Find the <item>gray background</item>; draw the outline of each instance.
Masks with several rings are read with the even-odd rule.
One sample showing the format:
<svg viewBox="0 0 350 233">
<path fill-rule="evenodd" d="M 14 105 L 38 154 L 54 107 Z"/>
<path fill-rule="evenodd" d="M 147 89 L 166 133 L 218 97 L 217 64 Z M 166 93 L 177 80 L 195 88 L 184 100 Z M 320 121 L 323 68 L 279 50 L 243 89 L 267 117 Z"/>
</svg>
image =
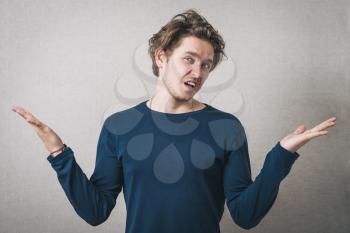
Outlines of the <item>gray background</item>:
<svg viewBox="0 0 350 233">
<path fill-rule="evenodd" d="M 300 0 L 288 1 L 151 1 L 94 1 L 90 0 L 68 1 L 0 0 L 0 124 L 1 128 L 0 139 L 0 233 L 75 232 L 124 232 L 126 212 L 122 193 L 118 198 L 118 203 L 107 222 L 97 227 L 91 227 L 76 215 L 59 184 L 55 174 L 46 159 L 47 152 L 37 135 L 25 121 L 10 110 L 13 105 L 23 106 L 55 130 L 67 145 L 71 146 L 78 162 L 88 177 L 93 173 L 98 136 L 102 122 L 110 113 L 130 107 L 136 100 L 123 101 L 116 93 L 139 100 L 150 97 L 150 86 L 146 92 L 134 63 L 136 59 L 142 60 L 145 56 L 133 54 L 142 44 L 174 15 L 189 8 L 195 8 L 206 17 L 223 36 L 227 44 L 226 52 L 235 64 L 234 85 L 223 92 L 217 89 L 217 99 L 208 103 L 220 103 L 223 110 L 232 110 L 244 125 L 247 132 L 253 177 L 259 173 L 266 154 L 281 138 L 302 123 L 310 127 L 334 115 L 338 117 L 337 125 L 327 136 L 311 142 L 300 150 L 301 157 L 297 161 L 288 177 L 282 183 L 277 200 L 269 213 L 252 232 L 325 233 L 341 233 L 350 232 L 349 130 L 350 104 L 350 1 L 333 0 L 329 1 Z M 234 224 L 226 208 L 221 224 L 222 232 L 246 232 Z M 208 84 L 215 84 L 216 80 L 209 77 Z M 229 68 L 221 68 L 222 73 L 229 72 Z M 139 65 L 143 70 L 152 68 Z"/>
</svg>

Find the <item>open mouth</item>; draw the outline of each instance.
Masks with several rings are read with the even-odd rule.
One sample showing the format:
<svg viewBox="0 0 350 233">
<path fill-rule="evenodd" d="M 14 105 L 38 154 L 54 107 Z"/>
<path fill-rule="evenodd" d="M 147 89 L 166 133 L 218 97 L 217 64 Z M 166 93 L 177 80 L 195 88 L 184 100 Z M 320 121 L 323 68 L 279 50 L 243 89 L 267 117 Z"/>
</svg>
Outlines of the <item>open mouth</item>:
<svg viewBox="0 0 350 233">
<path fill-rule="evenodd" d="M 193 81 L 187 81 L 185 82 L 184 83 L 184 84 L 192 88 L 193 89 L 198 85 Z"/>
</svg>

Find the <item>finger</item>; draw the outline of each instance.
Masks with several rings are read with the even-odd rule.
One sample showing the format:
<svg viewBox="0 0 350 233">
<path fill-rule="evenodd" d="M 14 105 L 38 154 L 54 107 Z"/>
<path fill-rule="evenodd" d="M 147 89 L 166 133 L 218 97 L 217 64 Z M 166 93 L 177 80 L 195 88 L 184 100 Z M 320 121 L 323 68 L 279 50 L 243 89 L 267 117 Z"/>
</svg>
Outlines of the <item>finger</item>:
<svg viewBox="0 0 350 233">
<path fill-rule="evenodd" d="M 321 131 L 333 126 L 337 123 L 335 123 L 335 118 L 334 120 L 331 118 L 327 120 L 316 126 L 310 130 L 312 132 Z"/>
<path fill-rule="evenodd" d="M 28 116 L 29 118 L 28 112 L 24 109 L 20 107 L 16 107 L 18 108 L 14 108 L 13 111 L 17 113 L 22 117 L 27 120 Z"/>
<path fill-rule="evenodd" d="M 332 117 L 326 120 L 327 121 L 336 121 L 336 117 Z"/>
<path fill-rule="evenodd" d="M 304 132 L 305 130 L 306 129 L 304 125 L 301 125 L 292 133 L 296 134 L 300 134 Z"/>
<path fill-rule="evenodd" d="M 16 112 L 22 117 L 29 123 L 35 126 L 40 126 L 41 122 L 33 115 L 29 112 L 24 109 L 25 108 L 19 107 L 15 107 L 11 109 L 15 112 Z"/>
<path fill-rule="evenodd" d="M 24 111 L 26 110 L 22 107 L 18 106 L 14 106 L 12 109 L 12 111 Z"/>
<path fill-rule="evenodd" d="M 21 116 L 25 118 L 24 115 L 25 117 L 26 111 L 21 107 L 15 107 L 11 109 L 13 110 L 12 111 L 16 112 L 17 113 Z"/>
<path fill-rule="evenodd" d="M 28 118 L 27 121 L 29 123 L 35 126 L 39 126 L 40 124 L 41 123 L 37 120 L 32 118 Z"/>
<path fill-rule="evenodd" d="M 324 131 L 311 132 L 307 134 L 305 134 L 304 139 L 308 141 L 320 136 L 323 136 L 328 134 L 328 131 L 324 130 Z"/>
</svg>

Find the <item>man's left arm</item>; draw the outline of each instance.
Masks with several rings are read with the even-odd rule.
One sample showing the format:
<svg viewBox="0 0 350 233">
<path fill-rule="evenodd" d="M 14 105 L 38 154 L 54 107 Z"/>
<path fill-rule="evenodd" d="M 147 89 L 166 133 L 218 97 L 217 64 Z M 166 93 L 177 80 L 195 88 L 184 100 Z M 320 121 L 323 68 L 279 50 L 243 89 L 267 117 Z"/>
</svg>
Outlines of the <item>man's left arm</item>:
<svg viewBox="0 0 350 233">
<path fill-rule="evenodd" d="M 251 172 L 247 141 L 238 149 L 229 153 L 224 172 L 224 189 L 227 206 L 233 219 L 236 224 L 245 229 L 250 229 L 258 224 L 271 208 L 277 196 L 280 183 L 288 174 L 295 160 L 298 158 L 299 154 L 290 152 L 281 147 L 279 142 L 267 155 L 262 169 L 259 174 L 253 182 L 251 178 Z"/>
<path fill-rule="evenodd" d="M 245 139 L 239 148 L 233 148 L 228 154 L 225 165 L 224 172 L 224 178 L 223 182 L 225 195 L 227 202 L 227 206 L 234 221 L 241 227 L 245 229 L 249 229 L 257 225 L 271 208 L 277 196 L 279 186 L 282 181 L 288 174 L 294 162 L 300 156 L 296 151 L 312 139 L 327 134 L 326 129 L 335 125 L 335 118 L 330 118 L 310 130 L 306 130 L 304 126 L 300 126 L 292 133 L 288 135 L 279 142 L 276 145 L 267 155 L 263 167 L 253 183 L 252 181 L 250 163 L 248 149 L 248 145 L 243 127 L 240 127 L 242 132 L 240 133 Z"/>
</svg>

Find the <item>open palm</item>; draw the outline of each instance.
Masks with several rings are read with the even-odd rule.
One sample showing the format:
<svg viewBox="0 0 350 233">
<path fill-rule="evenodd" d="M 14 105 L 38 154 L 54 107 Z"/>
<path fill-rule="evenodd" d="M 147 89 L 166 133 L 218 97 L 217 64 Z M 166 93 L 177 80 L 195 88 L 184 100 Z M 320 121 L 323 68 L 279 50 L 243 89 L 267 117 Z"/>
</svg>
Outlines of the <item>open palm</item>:
<svg viewBox="0 0 350 233">
<path fill-rule="evenodd" d="M 329 132 L 325 129 L 327 129 L 334 126 L 336 121 L 336 117 L 332 117 L 323 122 L 309 130 L 306 130 L 305 126 L 301 125 L 292 133 L 283 138 L 280 142 L 281 146 L 291 152 L 295 152 L 304 145 L 311 140 L 315 138 L 320 136 L 325 135 Z"/>
<path fill-rule="evenodd" d="M 34 129 L 38 135 L 45 145 L 45 146 L 49 152 L 55 151 L 56 150 L 60 148 L 62 148 L 63 144 L 62 140 L 60 138 L 52 129 L 42 122 L 32 114 L 23 108 L 23 107 L 16 106 L 12 108 L 12 111 L 17 113 L 27 121 Z"/>
</svg>

